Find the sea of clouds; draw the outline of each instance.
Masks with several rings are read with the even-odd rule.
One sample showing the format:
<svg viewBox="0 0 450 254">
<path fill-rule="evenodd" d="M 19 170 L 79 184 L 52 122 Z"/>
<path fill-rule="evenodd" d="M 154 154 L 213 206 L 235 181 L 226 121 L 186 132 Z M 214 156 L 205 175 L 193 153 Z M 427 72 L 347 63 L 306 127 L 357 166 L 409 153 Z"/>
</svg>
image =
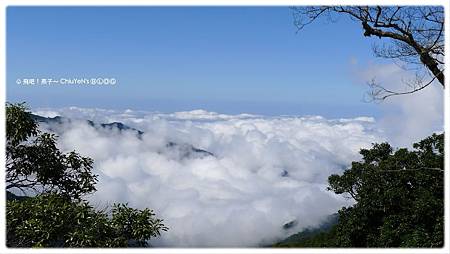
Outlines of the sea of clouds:
<svg viewBox="0 0 450 254">
<path fill-rule="evenodd" d="M 43 108 L 34 109 L 33 113 L 48 117 L 61 116 L 73 119 L 91 120 L 97 123 L 120 122 L 145 133 L 140 139 L 134 131 L 108 130 L 94 127 L 83 121 L 74 121 L 58 126 L 59 146 L 64 151 L 76 151 L 95 160 L 94 169 L 99 176 L 96 193 L 86 198 L 100 209 L 115 202 L 126 202 L 132 207 L 153 209 L 170 229 L 159 237 L 151 240 L 152 246 L 169 247 L 255 247 L 273 243 L 305 228 L 318 225 L 329 215 L 335 213 L 343 206 L 352 205 L 352 200 L 326 190 L 328 175 L 343 172 L 353 160 L 360 160 L 359 149 L 371 147 L 371 143 L 387 141 L 395 147 L 411 147 L 412 143 L 443 129 L 443 89 L 438 83 L 411 95 L 394 97 L 379 103 L 380 118 L 362 117 L 343 119 L 329 119 L 318 116 L 284 116 L 272 117 L 247 114 L 231 115 L 199 110 L 170 113 L 71 107 L 55 109 Z M 380 85 L 395 91 L 407 91 L 405 71 L 396 64 L 375 64 L 355 66 L 355 83 L 362 84 L 375 77 Z M 189 145 L 211 152 L 214 156 L 189 157 L 183 158 L 163 149 L 170 142 Z M 283 225 L 294 221 L 292 228 L 284 229 Z M 44 130 L 52 127 L 41 125 Z"/>
<path fill-rule="evenodd" d="M 152 246 L 173 247 L 255 247 L 272 243 L 308 227 L 317 225 L 329 215 L 335 213 L 343 206 L 352 204 L 352 200 L 326 191 L 328 175 L 342 172 L 354 160 L 360 160 L 359 149 L 370 147 L 371 143 L 385 141 L 383 132 L 378 129 L 374 118 L 364 117 L 348 119 L 328 119 L 318 116 L 297 117 L 293 116 L 268 117 L 248 114 L 228 115 L 198 110 L 168 114 L 128 110 L 120 111 L 71 107 L 58 109 L 36 109 L 33 113 L 46 117 L 63 116 L 72 119 L 88 119 L 98 123 L 120 122 L 144 132 L 140 139 L 134 131 L 108 130 L 94 127 L 83 121 L 73 121 L 58 127 L 59 147 L 64 151 L 76 151 L 95 160 L 94 169 L 99 176 L 96 193 L 87 198 L 99 209 L 115 202 L 126 202 L 132 207 L 153 209 L 169 228 L 161 237 L 151 240 Z M 215 155 L 195 158 L 180 158 L 160 151 L 169 142 L 192 145 L 210 152 Z M 283 230 L 283 225 L 293 221 L 294 227 Z M 50 127 L 43 124 L 44 129 Z"/>
</svg>

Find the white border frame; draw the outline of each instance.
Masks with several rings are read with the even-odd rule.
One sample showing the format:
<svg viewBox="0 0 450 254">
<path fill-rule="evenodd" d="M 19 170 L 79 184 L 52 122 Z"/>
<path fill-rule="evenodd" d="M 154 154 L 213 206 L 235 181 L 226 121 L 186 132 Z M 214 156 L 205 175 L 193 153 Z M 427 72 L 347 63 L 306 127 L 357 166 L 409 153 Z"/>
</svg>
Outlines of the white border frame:
<svg viewBox="0 0 450 254">
<path fill-rule="evenodd" d="M 342 0 L 338 2 L 331 0 L 232 0 L 225 1 L 221 0 L 165 0 L 127 0 L 108 1 L 104 0 L 68 0 L 63 2 L 55 0 L 2 0 L 0 4 L 0 53 L 1 57 L 0 66 L 0 73 L 2 89 L 0 91 L 0 132 L 0 154 L 2 154 L 0 161 L 0 168 L 5 168 L 4 156 L 5 152 L 5 103 L 6 96 L 6 6 L 128 6 L 282 6 L 305 5 L 423 5 L 440 5 L 445 7 L 445 26 L 447 30 L 445 34 L 445 62 L 449 64 L 449 22 L 450 2 L 446 0 L 372 0 Z M 450 253 L 449 214 L 449 183 L 450 175 L 449 160 L 450 146 L 448 135 L 450 135 L 449 122 L 450 91 L 449 86 L 450 72 L 447 67 L 445 71 L 446 78 L 444 93 L 444 128 L 446 133 L 445 138 L 445 173 L 444 177 L 445 187 L 445 235 L 443 248 L 429 249 L 346 249 L 333 249 L 329 248 L 317 249 L 302 248 L 294 249 L 272 248 L 232 248 L 228 249 L 212 248 L 189 248 L 185 249 L 175 248 L 161 248 L 135 249 L 131 248 L 103 249 L 92 249 L 88 248 L 82 249 L 67 248 L 61 249 L 20 249 L 6 248 L 5 228 L 6 224 L 5 211 L 5 201 L 6 193 L 4 187 L 0 187 L 0 253 L 96 253 L 100 252 L 105 253 L 377 253 Z M 0 169 L 0 185 L 5 184 L 4 171 Z"/>
</svg>

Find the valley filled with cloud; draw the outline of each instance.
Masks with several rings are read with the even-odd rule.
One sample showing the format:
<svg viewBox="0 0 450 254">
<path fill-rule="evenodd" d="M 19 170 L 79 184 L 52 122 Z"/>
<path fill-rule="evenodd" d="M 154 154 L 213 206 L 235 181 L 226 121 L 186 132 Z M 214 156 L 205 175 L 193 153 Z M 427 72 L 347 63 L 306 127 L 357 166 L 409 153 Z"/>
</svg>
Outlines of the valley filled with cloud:
<svg viewBox="0 0 450 254">
<path fill-rule="evenodd" d="M 287 116 L 271 117 L 246 114 L 228 115 L 198 110 L 168 114 L 153 112 L 127 110 L 123 111 L 70 107 L 58 109 L 36 109 L 32 113 L 45 117 L 63 116 L 58 122 L 40 122 L 41 129 L 55 132 L 59 135 L 58 144 L 63 151 L 75 151 L 94 160 L 94 172 L 99 175 L 96 194 L 87 197 L 97 208 L 101 209 L 115 202 L 125 202 L 134 207 L 154 209 L 158 217 L 163 219 L 169 230 L 150 242 L 154 246 L 179 247 L 254 247 L 270 244 L 308 227 L 317 225 L 329 215 L 335 213 L 343 206 L 352 204 L 352 200 L 327 191 L 327 179 L 330 174 L 342 172 L 351 162 L 360 158 L 358 151 L 374 142 L 382 142 L 386 140 L 373 117 L 363 117 L 344 119 L 328 119 L 318 116 Z M 105 127 L 101 123 L 116 123 Z M 291 227 L 282 227 L 289 222 Z"/>
</svg>

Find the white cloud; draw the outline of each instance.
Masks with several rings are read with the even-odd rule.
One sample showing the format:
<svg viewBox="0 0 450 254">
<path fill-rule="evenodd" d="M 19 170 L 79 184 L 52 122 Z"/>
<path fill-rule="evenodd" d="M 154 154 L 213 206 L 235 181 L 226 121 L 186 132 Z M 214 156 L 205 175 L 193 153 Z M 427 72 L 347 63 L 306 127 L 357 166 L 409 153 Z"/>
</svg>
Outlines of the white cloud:
<svg viewBox="0 0 450 254">
<path fill-rule="evenodd" d="M 259 116 L 250 114 L 228 115 L 224 114 L 219 114 L 215 112 L 210 112 L 203 110 L 194 110 L 190 111 L 176 112 L 172 114 L 161 114 L 160 116 L 164 118 L 170 118 L 176 120 L 223 120 L 238 119 L 242 119 L 255 118 Z"/>
<path fill-rule="evenodd" d="M 127 110 L 119 111 L 75 108 L 56 109 L 41 109 L 37 111 L 45 115 L 47 111 L 64 116 L 80 119 L 91 119 L 101 123 L 118 121 L 145 132 L 141 140 L 131 131 L 120 132 L 98 129 L 79 121 L 64 124 L 64 131 L 60 133 L 59 146 L 66 151 L 75 150 L 82 154 L 93 158 L 95 162 L 95 171 L 99 176 L 98 191 L 88 198 L 100 207 L 115 202 L 128 202 L 132 207 L 151 207 L 170 229 L 157 239 L 151 240 L 154 246 L 199 247 L 250 247 L 273 242 L 309 226 L 316 225 L 328 215 L 351 202 L 326 190 L 327 177 L 333 173 L 338 173 L 353 160 L 359 159 L 358 151 L 362 147 L 369 147 L 372 142 L 384 140 L 374 127 L 374 119 L 369 117 L 329 120 L 322 117 L 265 117 L 249 115 L 224 115 L 201 110 L 166 114 Z M 198 148 L 212 152 L 214 156 L 183 159 L 173 155 L 166 145 L 168 141 L 190 144 Z M 283 230 L 282 225 L 294 220 L 299 223 L 291 230 Z"/>
<path fill-rule="evenodd" d="M 384 130 L 385 134 L 392 144 L 399 147 L 411 147 L 412 143 L 420 140 L 434 132 L 439 132 L 443 131 L 444 121 L 444 92 L 442 87 L 437 81 L 426 88 L 418 92 L 412 94 L 390 97 L 380 103 L 379 105 L 382 112 L 382 116 L 378 122 L 379 129 Z M 357 75 L 357 82 L 364 83 L 373 79 L 381 85 L 393 91 L 405 92 L 412 89 L 404 83 L 414 81 L 414 71 L 407 71 L 400 67 L 395 63 L 385 64 L 372 64 L 361 68 L 356 68 Z"/>
</svg>

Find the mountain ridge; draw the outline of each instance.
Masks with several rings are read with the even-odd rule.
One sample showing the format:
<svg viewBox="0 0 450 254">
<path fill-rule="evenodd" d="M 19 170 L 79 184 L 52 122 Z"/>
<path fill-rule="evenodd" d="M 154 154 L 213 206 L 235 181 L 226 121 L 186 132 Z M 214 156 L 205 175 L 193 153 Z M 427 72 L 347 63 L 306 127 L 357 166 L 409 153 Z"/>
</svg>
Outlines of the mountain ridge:
<svg viewBox="0 0 450 254">
<path fill-rule="evenodd" d="M 196 147 L 191 144 L 185 143 L 179 143 L 172 141 L 168 141 L 164 148 L 172 152 L 177 152 L 180 158 L 195 158 L 203 158 L 209 156 L 216 157 L 213 153 L 206 150 L 202 149 Z M 111 130 L 117 129 L 121 133 L 124 131 L 128 131 L 135 132 L 137 138 L 141 140 L 144 134 L 144 132 L 124 124 L 120 122 L 104 123 L 97 123 L 91 120 L 81 119 L 84 121 L 90 126 L 107 130 Z M 39 123 L 44 123 L 49 124 L 50 130 L 57 132 L 54 125 L 59 124 L 72 123 L 73 119 L 60 116 L 50 117 L 45 117 L 35 114 L 31 114 L 32 118 Z"/>
</svg>

